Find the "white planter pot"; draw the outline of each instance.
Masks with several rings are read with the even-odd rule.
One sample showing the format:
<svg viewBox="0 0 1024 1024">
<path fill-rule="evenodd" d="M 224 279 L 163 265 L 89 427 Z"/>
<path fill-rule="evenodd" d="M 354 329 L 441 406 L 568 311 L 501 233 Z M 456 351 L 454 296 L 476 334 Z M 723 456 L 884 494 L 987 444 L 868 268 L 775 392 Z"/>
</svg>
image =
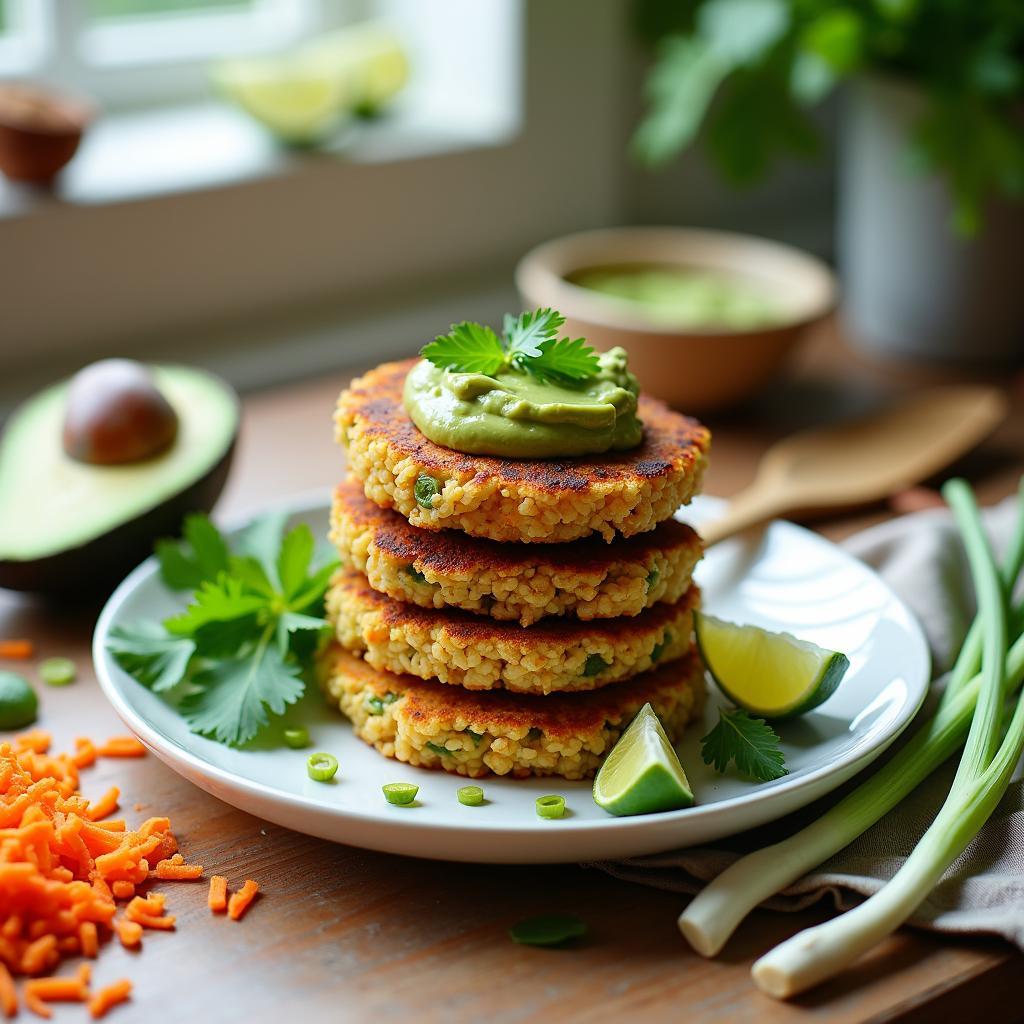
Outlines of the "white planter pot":
<svg viewBox="0 0 1024 1024">
<path fill-rule="evenodd" d="M 1024 203 L 992 202 L 987 209 L 983 229 L 973 238 L 959 237 L 951 226 L 951 203 L 941 178 L 913 171 L 908 156 L 908 138 L 923 107 L 923 96 L 913 87 L 887 79 L 873 78 L 857 82 L 849 91 L 841 142 L 839 259 L 848 333 L 857 344 L 879 353 L 971 363 L 1017 362 L 1024 359 Z"/>
</svg>

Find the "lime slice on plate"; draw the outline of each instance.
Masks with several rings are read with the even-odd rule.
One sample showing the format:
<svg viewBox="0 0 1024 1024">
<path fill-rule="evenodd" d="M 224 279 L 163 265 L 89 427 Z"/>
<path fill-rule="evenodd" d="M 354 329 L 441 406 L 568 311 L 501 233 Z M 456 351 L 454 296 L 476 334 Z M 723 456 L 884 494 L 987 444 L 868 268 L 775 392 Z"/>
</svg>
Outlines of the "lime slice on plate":
<svg viewBox="0 0 1024 1024">
<path fill-rule="evenodd" d="M 640 711 L 608 755 L 596 776 L 593 789 L 594 800 L 602 809 L 616 816 L 636 815 L 677 809 L 693 805 L 693 794 L 681 764 L 649 702 Z"/>
<path fill-rule="evenodd" d="M 801 715 L 820 705 L 832 695 L 849 666 L 849 659 L 842 653 L 825 649 L 786 633 L 774 633 L 756 626 L 735 624 L 699 612 L 695 619 L 697 645 L 707 668 L 723 694 L 738 707 L 762 718 L 777 719 Z"/>
</svg>

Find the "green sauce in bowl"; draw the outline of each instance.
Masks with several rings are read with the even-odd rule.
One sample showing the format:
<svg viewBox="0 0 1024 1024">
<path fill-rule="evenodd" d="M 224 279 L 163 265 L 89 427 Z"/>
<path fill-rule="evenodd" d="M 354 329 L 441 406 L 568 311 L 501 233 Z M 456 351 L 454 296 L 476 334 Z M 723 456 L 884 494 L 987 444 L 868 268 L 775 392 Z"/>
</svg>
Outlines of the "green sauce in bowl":
<svg viewBox="0 0 1024 1024">
<path fill-rule="evenodd" d="M 779 324 L 787 319 L 786 311 L 764 285 L 746 278 L 714 270 L 671 264 L 628 264 L 579 269 L 565 277 L 570 283 L 594 291 L 643 313 L 649 319 L 661 325 L 691 329 L 754 330 Z"/>
</svg>

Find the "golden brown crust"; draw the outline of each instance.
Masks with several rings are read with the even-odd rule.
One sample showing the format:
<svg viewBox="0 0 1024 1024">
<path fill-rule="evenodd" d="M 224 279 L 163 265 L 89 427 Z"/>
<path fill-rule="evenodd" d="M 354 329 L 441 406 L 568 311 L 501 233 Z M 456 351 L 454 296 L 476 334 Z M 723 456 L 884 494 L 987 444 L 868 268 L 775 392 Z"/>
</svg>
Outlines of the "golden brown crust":
<svg viewBox="0 0 1024 1024">
<path fill-rule="evenodd" d="M 426 768 L 438 768 L 472 777 L 481 777 L 491 773 L 518 777 L 555 775 L 573 779 L 591 776 L 639 708 L 649 702 L 664 724 L 671 740 L 678 741 L 687 723 L 700 714 L 706 697 L 702 666 L 695 652 L 626 683 L 574 695 L 538 696 L 464 690 L 409 676 L 382 672 L 334 644 L 321 658 L 319 672 L 324 692 L 352 721 L 358 735 L 388 756 Z"/>
<path fill-rule="evenodd" d="M 524 627 L 551 616 L 571 616 L 583 621 L 636 615 L 658 603 L 676 603 L 689 586 L 703 547 L 694 530 L 672 519 L 661 524 L 652 531 L 608 545 L 593 537 L 567 545 L 544 544 L 524 545 L 502 544 L 449 531 L 430 531 L 414 528 L 398 513 L 369 502 L 358 482 L 350 479 L 337 489 L 332 507 L 330 538 L 337 546 L 343 562 L 365 574 L 372 588 L 396 600 L 429 608 L 457 608 L 501 621 L 516 621 Z"/>
<path fill-rule="evenodd" d="M 418 527 L 430 529 L 455 528 L 497 541 L 562 542 L 600 533 L 606 540 L 645 532 L 667 518 L 698 491 L 710 443 L 710 433 L 696 421 L 674 412 L 657 400 L 641 395 L 638 412 L 644 424 L 644 441 L 634 450 L 543 461 L 463 454 L 430 441 L 414 425 L 404 409 L 402 393 L 405 378 L 415 360 L 380 365 L 354 382 L 339 398 L 336 419 L 338 440 L 348 448 L 350 468 L 363 483 L 368 498 L 383 506 L 397 509 Z M 442 488 L 429 509 L 417 505 L 414 495 L 414 483 L 420 474 L 431 475 Z"/>
<path fill-rule="evenodd" d="M 700 538 L 691 526 L 674 519 L 665 520 L 651 532 L 619 539 L 611 546 L 594 536 L 568 544 L 541 543 L 521 546 L 500 543 L 483 538 L 465 536 L 453 531 L 425 531 L 412 526 L 403 516 L 391 509 L 383 508 L 367 499 L 360 484 L 350 477 L 335 490 L 336 515 L 342 515 L 357 528 L 373 530 L 373 544 L 383 553 L 398 561 L 415 564 L 419 572 L 430 570 L 439 575 L 487 572 L 524 575 L 541 565 L 554 572 L 575 573 L 606 572 L 613 564 L 627 562 L 645 563 L 653 552 L 666 553 L 682 548 L 701 549 Z"/>
<path fill-rule="evenodd" d="M 327 594 L 327 613 L 344 648 L 364 654 L 374 667 L 474 689 L 504 688 L 518 692 L 543 693 L 587 690 L 628 679 L 651 668 L 656 663 L 681 657 L 690 647 L 694 609 L 699 605 L 700 591 L 694 584 L 676 604 L 658 604 L 634 617 L 583 621 L 548 618 L 526 629 L 512 623 L 491 620 L 455 609 L 424 608 L 397 602 L 374 590 L 359 572 L 344 569 L 336 575 Z"/>
</svg>

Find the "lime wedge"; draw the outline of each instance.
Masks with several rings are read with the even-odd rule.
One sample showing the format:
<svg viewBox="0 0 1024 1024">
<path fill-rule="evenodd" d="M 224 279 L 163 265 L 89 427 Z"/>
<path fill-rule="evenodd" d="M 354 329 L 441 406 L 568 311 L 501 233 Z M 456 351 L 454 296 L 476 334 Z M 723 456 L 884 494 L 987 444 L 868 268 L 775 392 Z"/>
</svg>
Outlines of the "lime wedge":
<svg viewBox="0 0 1024 1024">
<path fill-rule="evenodd" d="M 219 61 L 211 70 L 212 80 L 220 90 L 284 142 L 293 145 L 311 145 L 324 141 L 345 119 L 353 115 L 368 116 L 378 113 L 405 86 L 409 73 L 407 56 L 399 40 L 382 26 L 370 23 L 339 30 L 279 54 Z"/>
<path fill-rule="evenodd" d="M 396 36 L 380 24 L 367 23 L 334 32 L 310 42 L 299 53 L 299 60 L 324 74 L 342 78 L 348 85 L 350 109 L 362 116 L 374 116 L 402 90 L 409 78 L 409 65 L 405 50 Z"/>
<path fill-rule="evenodd" d="M 214 83 L 230 98 L 284 142 L 295 145 L 308 145 L 320 141 L 334 129 L 348 104 L 347 81 L 343 78 L 306 65 L 294 56 L 231 59 L 219 63 L 211 72 Z"/>
<path fill-rule="evenodd" d="M 693 805 L 693 795 L 682 766 L 649 702 L 640 711 L 606 758 L 595 779 L 593 790 L 594 801 L 603 809 L 616 816 L 636 815 L 677 809 Z"/>
<path fill-rule="evenodd" d="M 755 626 L 734 624 L 703 613 L 696 613 L 696 637 L 699 650 L 707 668 L 724 695 L 737 706 L 761 718 L 776 719 L 801 715 L 820 705 L 832 695 L 849 667 L 849 660 L 844 654 L 823 648 L 785 633 L 774 633 Z"/>
</svg>

